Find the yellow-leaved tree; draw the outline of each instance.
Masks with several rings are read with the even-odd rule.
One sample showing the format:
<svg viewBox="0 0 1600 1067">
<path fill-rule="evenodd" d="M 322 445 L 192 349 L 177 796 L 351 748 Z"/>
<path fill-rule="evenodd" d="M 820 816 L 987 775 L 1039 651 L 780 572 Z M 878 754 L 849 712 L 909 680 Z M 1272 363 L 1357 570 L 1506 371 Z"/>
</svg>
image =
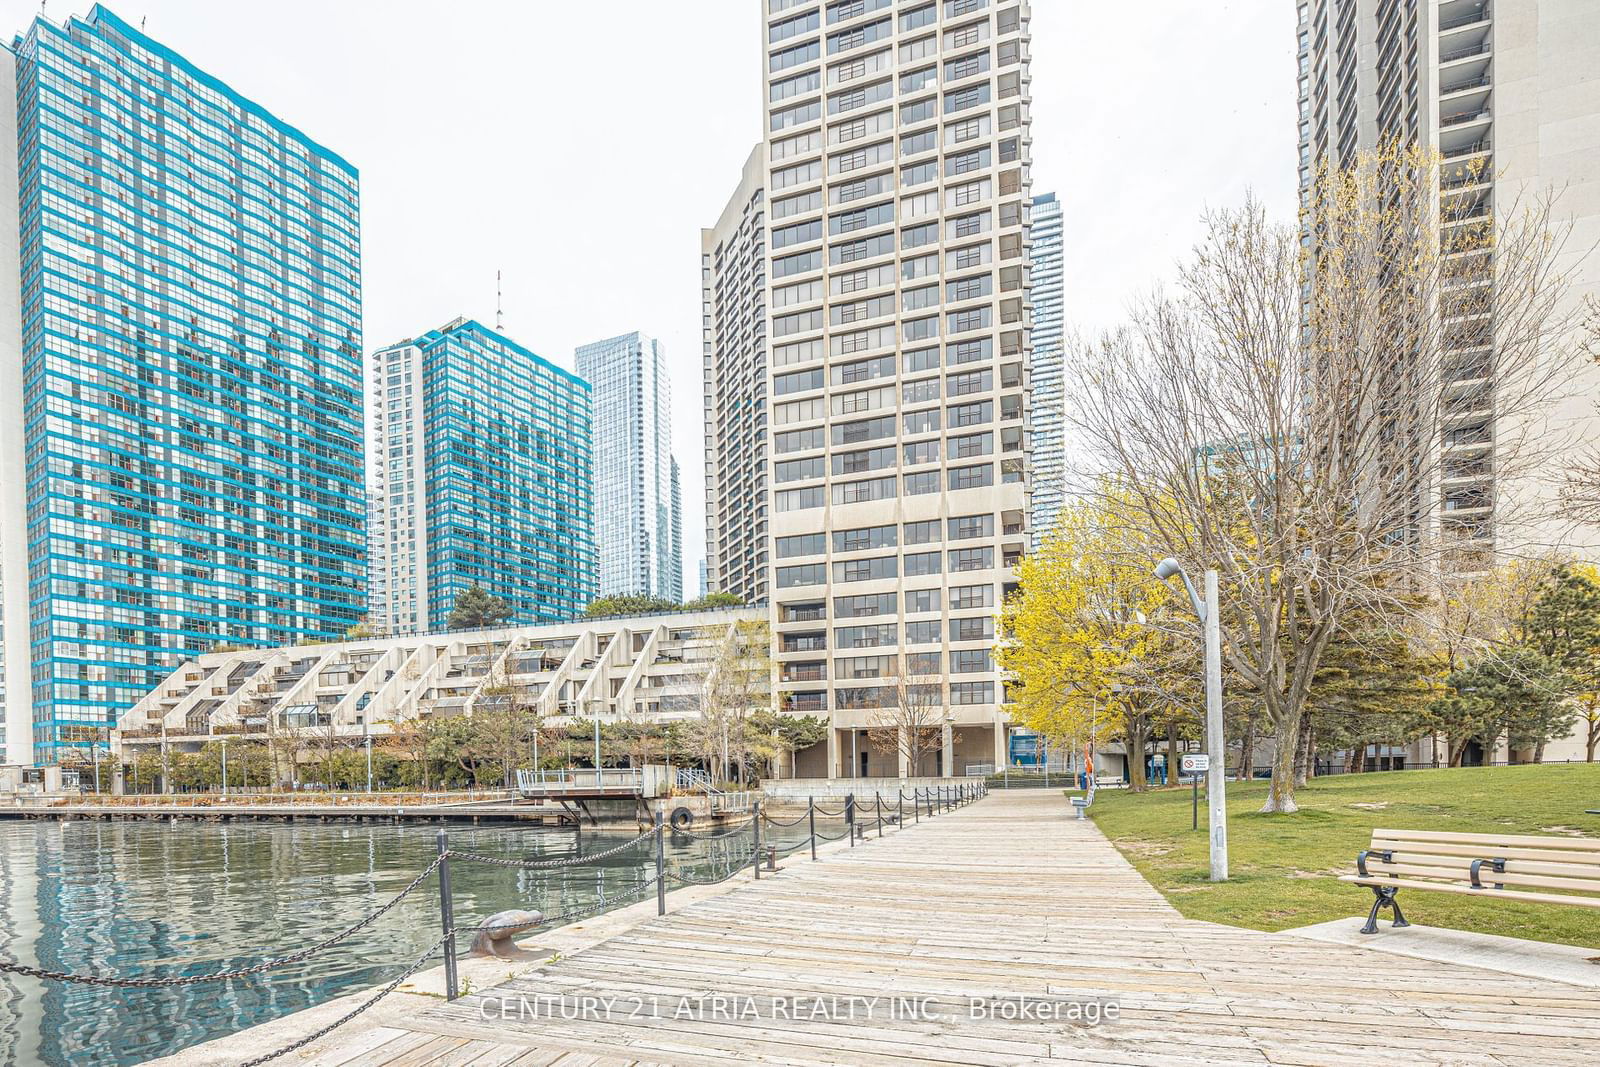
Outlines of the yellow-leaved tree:
<svg viewBox="0 0 1600 1067">
<path fill-rule="evenodd" d="M 1180 700 L 1164 679 L 1183 683 L 1193 671 L 1173 670 L 1173 658 L 1185 654 L 1157 621 L 1172 593 L 1152 575 L 1152 550 L 1097 502 L 1070 505 L 1036 551 L 1024 557 L 1018 568 L 1019 586 L 1002 608 L 997 654 L 1001 666 L 1012 675 L 1010 689 L 1020 721 L 1055 742 L 1072 745 L 1120 740 L 1128 753 L 1130 785 L 1137 790 L 1146 787 L 1145 756 L 1159 714 Z"/>
</svg>

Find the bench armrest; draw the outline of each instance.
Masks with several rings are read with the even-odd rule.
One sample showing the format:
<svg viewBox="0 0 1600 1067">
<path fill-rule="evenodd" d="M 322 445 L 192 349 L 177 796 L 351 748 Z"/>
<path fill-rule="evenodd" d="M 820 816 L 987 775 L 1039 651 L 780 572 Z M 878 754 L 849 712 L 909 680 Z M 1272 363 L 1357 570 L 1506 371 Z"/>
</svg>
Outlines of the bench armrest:
<svg viewBox="0 0 1600 1067">
<path fill-rule="evenodd" d="M 1365 862 L 1369 856 L 1377 856 L 1386 864 L 1393 863 L 1393 850 L 1374 850 L 1368 849 L 1359 852 L 1356 861 L 1359 874 L 1362 878 L 1371 877 Z"/>
</svg>

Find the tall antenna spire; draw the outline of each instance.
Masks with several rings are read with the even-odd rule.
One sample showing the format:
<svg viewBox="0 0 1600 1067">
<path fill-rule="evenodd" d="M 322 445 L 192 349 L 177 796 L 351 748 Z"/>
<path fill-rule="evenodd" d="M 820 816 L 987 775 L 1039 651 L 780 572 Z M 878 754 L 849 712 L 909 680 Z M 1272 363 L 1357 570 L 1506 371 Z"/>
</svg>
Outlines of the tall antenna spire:
<svg viewBox="0 0 1600 1067">
<path fill-rule="evenodd" d="M 496 277 L 496 331 L 503 331 L 503 297 L 501 283 L 501 271 L 497 268 Z"/>
</svg>

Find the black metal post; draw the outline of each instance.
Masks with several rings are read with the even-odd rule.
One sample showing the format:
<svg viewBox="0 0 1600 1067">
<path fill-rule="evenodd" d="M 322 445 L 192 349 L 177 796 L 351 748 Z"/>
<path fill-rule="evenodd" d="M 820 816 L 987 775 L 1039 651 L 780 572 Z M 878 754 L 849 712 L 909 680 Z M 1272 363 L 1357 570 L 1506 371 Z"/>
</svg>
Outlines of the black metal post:
<svg viewBox="0 0 1600 1067">
<path fill-rule="evenodd" d="M 897 790 L 897 829 L 903 829 L 904 822 L 903 815 L 904 797 L 903 790 Z"/>
<path fill-rule="evenodd" d="M 449 868 L 447 832 L 441 828 L 437 833 L 436 843 L 440 862 L 438 872 L 445 972 L 447 1001 L 452 1001 L 458 997 L 457 959 L 453 925 L 453 904 Z"/>
<path fill-rule="evenodd" d="M 877 824 L 880 840 L 884 835 L 883 817 L 883 813 L 881 797 L 881 793 L 875 791 L 875 799 Z"/>
<path fill-rule="evenodd" d="M 754 847 L 752 857 L 752 863 L 755 879 L 759 880 L 760 876 L 761 846 L 761 823 L 760 800 L 756 799 L 753 803 L 753 819 Z"/>
<path fill-rule="evenodd" d="M 655 814 L 654 826 L 655 834 L 655 859 L 658 911 L 658 915 L 666 915 L 666 896 L 664 852 L 664 812 L 659 810 Z"/>
<path fill-rule="evenodd" d="M 855 845 L 855 799 L 853 794 L 847 794 L 845 801 L 845 817 L 847 833 L 852 849 Z"/>
<path fill-rule="evenodd" d="M 814 863 L 817 859 L 816 843 L 817 844 L 815 820 L 814 798 L 808 796 L 808 821 L 811 857 Z"/>
</svg>

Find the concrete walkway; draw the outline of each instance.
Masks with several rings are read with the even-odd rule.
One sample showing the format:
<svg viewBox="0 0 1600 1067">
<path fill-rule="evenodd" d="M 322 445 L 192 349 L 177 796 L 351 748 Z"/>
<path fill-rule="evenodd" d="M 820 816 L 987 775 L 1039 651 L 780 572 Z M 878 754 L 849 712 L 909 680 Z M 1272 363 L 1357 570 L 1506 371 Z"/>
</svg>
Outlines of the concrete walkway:
<svg viewBox="0 0 1600 1067">
<path fill-rule="evenodd" d="M 852 850 L 834 851 L 819 863 L 791 859 L 777 876 L 680 902 L 662 919 L 639 907 L 527 943 L 556 956 L 518 970 L 497 962 L 499 984 L 450 1003 L 404 994 L 310 1047 L 277 1061 L 358 1067 L 446 1064 L 786 1063 L 791 1064 L 1011 1064 L 1055 1059 L 1097 1064 L 1593 1065 L 1600 1056 L 1600 1015 L 1592 989 L 1279 934 L 1268 934 L 1183 919 L 1088 822 L 1072 821 L 1059 791 L 1004 793 Z M 173 1058 L 182 1063 L 237 1062 L 317 1027 L 310 1011 Z M 1087 1004 L 1116 1004 L 1117 1018 L 1089 1025 Z M 1351 912 L 1366 908 L 1361 892 L 1351 889 Z"/>
</svg>

